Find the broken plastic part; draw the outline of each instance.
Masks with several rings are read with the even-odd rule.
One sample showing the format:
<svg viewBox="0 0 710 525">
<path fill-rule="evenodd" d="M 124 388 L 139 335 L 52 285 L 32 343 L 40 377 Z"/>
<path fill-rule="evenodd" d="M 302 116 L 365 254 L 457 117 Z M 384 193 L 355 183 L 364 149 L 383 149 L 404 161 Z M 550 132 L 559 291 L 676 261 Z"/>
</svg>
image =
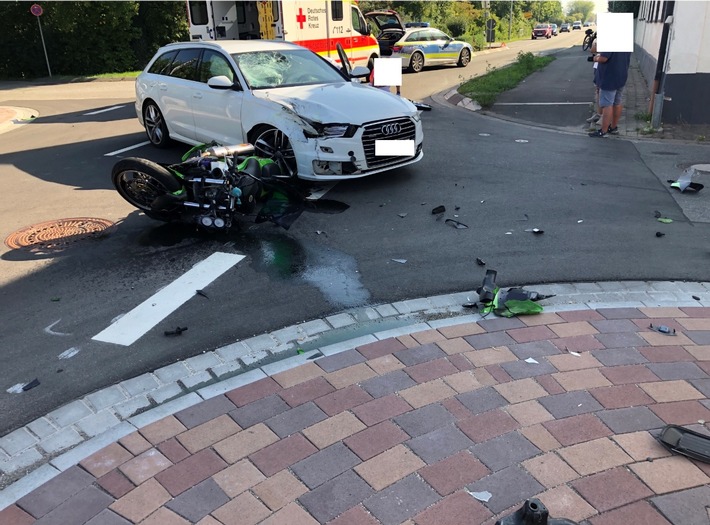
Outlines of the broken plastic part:
<svg viewBox="0 0 710 525">
<path fill-rule="evenodd" d="M 699 296 L 692 295 L 694 296 L 691 297 L 695 300 L 699 301 L 701 300 Z"/>
<path fill-rule="evenodd" d="M 656 232 L 656 237 L 660 237 L 658 238 L 665 236 L 665 233 L 661 232 Z"/>
<path fill-rule="evenodd" d="M 445 223 L 450 225 L 456 228 L 457 229 L 468 229 L 468 226 L 460 222 L 453 219 L 446 219 Z"/>
<path fill-rule="evenodd" d="M 183 332 L 188 330 L 188 328 L 186 327 L 180 327 L 178 326 L 175 330 L 171 331 L 165 331 L 164 334 L 166 336 L 181 335 L 182 333 Z"/>
<path fill-rule="evenodd" d="M 525 359 L 525 362 L 532 364 L 539 364 L 539 362 L 533 358 L 532 357 L 528 357 L 530 358 Z"/>
<path fill-rule="evenodd" d="M 524 231 L 529 232 L 536 234 L 543 234 L 544 232 L 545 231 L 537 228 L 530 228 L 532 229 L 527 229 Z"/>
<path fill-rule="evenodd" d="M 654 216 L 655 218 L 659 218 L 663 216 L 662 215 L 660 211 L 655 210 L 654 212 Z"/>
<path fill-rule="evenodd" d="M 702 434 L 680 426 L 674 425 L 667 425 L 661 432 L 657 439 L 665 448 L 672 452 L 686 456 L 690 458 L 705 462 L 710 463 L 710 436 Z"/>
<path fill-rule="evenodd" d="M 407 215 L 407 213 L 401 213 L 397 215 L 401 218 L 405 218 Z"/>
<path fill-rule="evenodd" d="M 22 391 L 27 391 L 40 385 L 39 379 L 35 378 L 35 379 L 28 383 L 22 387 Z"/>
<path fill-rule="evenodd" d="M 444 213 L 446 210 L 445 206 L 441 205 L 438 206 L 432 209 L 432 214 L 435 214 L 433 215 Z"/>
<path fill-rule="evenodd" d="M 476 258 L 476 261 L 477 265 L 481 266 L 485 266 L 487 264 L 482 259 L 478 258 Z"/>
<path fill-rule="evenodd" d="M 202 290 L 196 290 L 196 294 L 197 294 L 208 299 L 209 299 L 208 295 Z"/>
<path fill-rule="evenodd" d="M 486 491 L 477 492 L 469 491 L 467 490 L 468 493 L 476 499 L 480 501 L 487 502 L 491 499 L 492 495 L 490 492 Z"/>
<path fill-rule="evenodd" d="M 497 270 L 488 269 L 485 275 L 481 286 L 476 291 L 479 296 L 479 301 L 483 303 L 489 303 L 493 301 L 495 297 L 497 289 L 495 281 L 497 276 Z"/>
<path fill-rule="evenodd" d="M 655 325 L 651 324 L 650 323 L 649 328 L 661 333 L 669 335 L 676 335 L 676 333 L 675 329 L 669 327 L 664 325 L 659 325 L 653 326 Z"/>
<path fill-rule="evenodd" d="M 405 259 L 390 259 L 393 261 L 402 264 L 404 264 L 408 261 Z"/>
<path fill-rule="evenodd" d="M 503 518 L 497 521 L 495 525 L 578 525 L 577 522 L 562 518 L 549 518 L 549 512 L 543 503 L 538 498 L 531 498 L 525 502 L 521 508 L 511 515 Z"/>
<path fill-rule="evenodd" d="M 665 224 L 669 224 L 673 222 L 673 220 L 669 218 L 665 217 L 660 217 L 656 219 L 658 220 L 657 221 Z"/>
</svg>

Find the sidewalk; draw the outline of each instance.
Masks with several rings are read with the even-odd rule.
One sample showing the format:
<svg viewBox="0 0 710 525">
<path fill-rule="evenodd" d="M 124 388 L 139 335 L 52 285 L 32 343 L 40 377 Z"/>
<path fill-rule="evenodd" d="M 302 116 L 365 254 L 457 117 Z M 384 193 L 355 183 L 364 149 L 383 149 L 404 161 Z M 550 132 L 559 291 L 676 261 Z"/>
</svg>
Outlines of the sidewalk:
<svg viewBox="0 0 710 525">
<path fill-rule="evenodd" d="M 509 319 L 474 315 L 460 306 L 472 293 L 421 299 L 372 308 L 371 319 L 402 321 L 398 327 L 315 348 L 211 384 L 132 417 L 60 455 L 56 455 L 0 493 L 0 524 L 233 524 L 487 524 L 519 507 L 526 498 L 538 496 L 552 516 L 598 525 L 707 524 L 710 498 L 710 465 L 671 455 L 652 438 L 666 424 L 677 424 L 710 433 L 710 283 L 637 283 L 530 286 L 541 293 L 556 293 L 540 315 Z M 19 431 L 35 439 L 35 451 L 44 448 L 40 433 L 58 422 L 55 412 L 0 440 L 0 453 L 20 453 Z M 649 324 L 674 327 L 674 337 L 651 330 Z M 355 318 L 362 312 L 346 312 L 327 326 Z M 481 502 L 470 493 L 490 492 L 490 500 Z"/>
</svg>

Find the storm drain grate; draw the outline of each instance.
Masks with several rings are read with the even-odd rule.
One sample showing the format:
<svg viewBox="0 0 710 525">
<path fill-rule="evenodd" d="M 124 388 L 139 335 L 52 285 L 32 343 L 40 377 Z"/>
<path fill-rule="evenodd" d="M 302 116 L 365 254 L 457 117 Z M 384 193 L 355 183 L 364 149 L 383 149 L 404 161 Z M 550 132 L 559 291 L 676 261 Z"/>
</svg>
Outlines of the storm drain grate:
<svg viewBox="0 0 710 525">
<path fill-rule="evenodd" d="M 55 220 L 28 226 L 9 235 L 5 240 L 5 245 L 12 249 L 28 248 L 35 249 L 51 249 L 64 248 L 86 239 L 100 237 L 107 234 L 114 225 L 114 223 L 105 219 L 80 217 Z"/>
</svg>

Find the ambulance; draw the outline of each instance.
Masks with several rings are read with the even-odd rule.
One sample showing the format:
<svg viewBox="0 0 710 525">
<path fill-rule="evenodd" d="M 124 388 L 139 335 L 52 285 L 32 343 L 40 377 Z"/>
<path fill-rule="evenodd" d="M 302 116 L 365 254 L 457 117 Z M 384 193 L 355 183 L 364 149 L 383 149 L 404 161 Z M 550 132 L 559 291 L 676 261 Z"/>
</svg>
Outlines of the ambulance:
<svg viewBox="0 0 710 525">
<path fill-rule="evenodd" d="M 372 70 L 374 59 L 380 56 L 379 46 L 375 37 L 371 36 L 369 26 L 354 0 L 263 0 L 259 1 L 187 0 L 191 40 L 242 40 L 255 39 L 284 40 L 303 46 L 339 64 L 336 46 L 340 42 L 353 66 L 362 65 Z"/>
</svg>

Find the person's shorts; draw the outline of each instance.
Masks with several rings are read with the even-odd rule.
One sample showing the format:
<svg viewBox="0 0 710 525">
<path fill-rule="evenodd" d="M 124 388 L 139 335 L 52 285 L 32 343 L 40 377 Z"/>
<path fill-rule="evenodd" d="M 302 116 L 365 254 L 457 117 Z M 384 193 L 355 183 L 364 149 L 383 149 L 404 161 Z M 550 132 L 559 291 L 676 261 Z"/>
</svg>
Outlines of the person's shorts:
<svg viewBox="0 0 710 525">
<path fill-rule="evenodd" d="M 623 88 L 620 88 L 616 90 L 607 90 L 601 89 L 600 92 L 599 103 L 600 107 L 617 106 L 622 105 L 623 97 Z"/>
</svg>

